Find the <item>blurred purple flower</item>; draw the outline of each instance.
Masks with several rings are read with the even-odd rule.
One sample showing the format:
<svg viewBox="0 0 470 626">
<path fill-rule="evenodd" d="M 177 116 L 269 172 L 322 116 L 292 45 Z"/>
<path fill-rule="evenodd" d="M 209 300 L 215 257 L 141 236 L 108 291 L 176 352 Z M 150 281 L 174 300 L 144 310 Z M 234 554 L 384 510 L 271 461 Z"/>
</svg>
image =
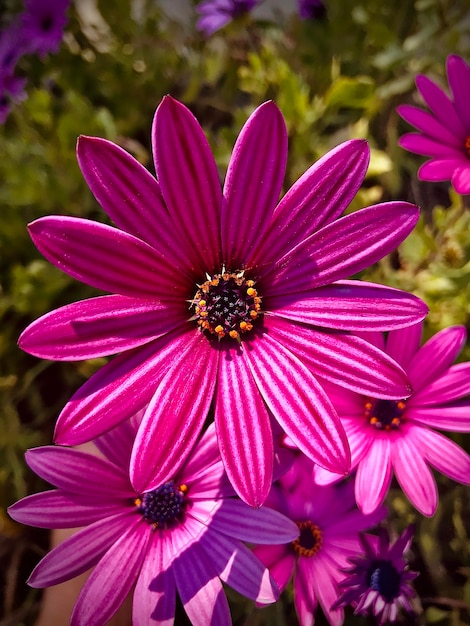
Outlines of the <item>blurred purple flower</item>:
<svg viewBox="0 0 470 626">
<path fill-rule="evenodd" d="M 49 52 L 56 53 L 58 50 L 62 41 L 64 28 L 67 22 L 67 11 L 71 0 L 25 0 L 25 9 L 21 16 L 22 22 L 22 27 L 21 32 L 23 45 L 25 46 L 29 54 L 37 54 L 43 59 Z"/>
<path fill-rule="evenodd" d="M 152 134 L 157 179 L 125 151 L 105 139 L 80 137 L 77 157 L 87 183 L 117 228 L 80 218 L 53 216 L 38 219 L 29 226 L 34 243 L 46 258 L 73 277 L 99 289 L 116 293 L 68 305 L 43 316 L 22 333 L 19 345 L 28 352 L 48 359 L 79 360 L 120 353 L 78 389 L 57 420 L 56 442 L 71 445 L 93 439 L 149 404 L 137 436 L 131 466 L 132 485 L 139 491 L 152 474 L 157 485 L 166 480 L 185 450 L 196 442 L 212 402 L 223 462 L 237 493 L 254 507 L 263 504 L 272 483 L 273 457 L 272 415 L 304 454 L 333 471 L 348 472 L 349 452 L 342 425 L 316 376 L 335 381 L 359 392 L 394 399 L 409 395 L 410 385 L 401 367 L 373 345 L 347 332 L 360 329 L 390 330 L 423 318 L 428 308 L 419 299 L 398 290 L 364 282 L 339 280 L 359 271 L 391 252 L 413 228 L 418 218 L 418 207 L 398 201 L 376 205 L 339 218 L 359 188 L 367 169 L 369 153 L 366 141 L 354 140 L 337 147 L 311 167 L 279 202 L 287 156 L 287 134 L 283 117 L 273 101 L 263 104 L 249 117 L 235 145 L 222 192 L 218 171 L 204 132 L 189 109 L 167 96 L 156 110 Z"/>
<path fill-rule="evenodd" d="M 298 0 L 298 13 L 300 18 L 305 20 L 312 19 L 321 19 L 325 17 L 326 13 L 326 8 L 322 0 Z"/>
<path fill-rule="evenodd" d="M 458 194 L 470 194 L 470 68 L 462 58 L 456 55 L 450 55 L 447 59 L 447 77 L 453 99 L 449 98 L 444 91 L 425 75 L 417 75 L 416 85 L 430 111 L 426 111 L 412 105 L 402 105 L 397 108 L 399 115 L 419 131 L 418 133 L 407 133 L 400 138 L 399 143 L 402 147 L 412 152 L 430 157 L 418 170 L 418 179 L 428 181 L 439 181 L 450 180 Z"/>
<path fill-rule="evenodd" d="M 347 576 L 343 570 L 350 564 L 348 559 L 363 553 L 360 537 L 361 532 L 378 524 L 386 514 L 384 506 L 370 515 L 364 515 L 355 507 L 353 482 L 348 482 L 337 486 L 321 487 L 313 485 L 311 481 L 312 463 L 303 455 L 299 455 L 290 469 L 272 489 L 267 501 L 268 506 L 278 510 L 298 524 L 300 532 L 299 537 L 286 545 L 255 546 L 254 553 L 269 569 L 281 592 L 287 585 L 292 575 L 294 576 L 294 604 L 301 626 L 311 626 L 314 622 L 314 615 L 319 603 L 331 626 L 340 626 L 344 619 L 343 611 L 339 609 L 332 610 L 331 606 L 338 599 L 340 582 Z"/>
<path fill-rule="evenodd" d="M 252 11 L 261 0 L 205 0 L 197 6 L 197 11 L 199 15 L 196 26 L 198 30 L 209 36 L 233 20 Z"/>
<path fill-rule="evenodd" d="M 18 22 L 12 22 L 8 27 L 0 31 L 0 123 L 4 123 L 13 105 L 25 99 L 26 95 L 24 90 L 27 79 L 16 76 L 14 72 L 18 61 L 25 51 L 21 44 L 20 28 Z"/>
<path fill-rule="evenodd" d="M 437 508 L 438 494 L 435 480 L 428 464 L 457 482 L 470 485 L 470 457 L 460 446 L 437 432 L 433 428 L 459 432 L 470 432 L 470 362 L 452 365 L 465 343 L 466 331 L 463 326 L 455 326 L 442 330 L 420 347 L 422 324 L 390 332 L 387 339 L 380 333 L 363 333 L 375 344 L 400 363 L 408 374 L 415 393 L 409 399 L 396 402 L 367 397 L 331 385 L 327 390 L 343 422 L 351 448 L 353 470 L 357 466 L 356 485 L 356 500 L 363 512 L 370 513 L 382 503 L 389 489 L 393 472 L 408 499 L 423 515 L 432 516 Z M 342 478 L 316 466 L 313 477 L 317 483 L 326 484 Z"/>
<path fill-rule="evenodd" d="M 105 459 L 66 447 L 48 446 L 26 452 L 27 464 L 41 477 L 58 488 L 24 498 L 9 508 L 10 515 L 19 522 L 43 528 L 69 528 L 85 526 L 47 554 L 34 570 L 28 582 L 32 587 L 46 587 L 58 584 L 94 568 L 79 596 L 74 609 L 70 626 L 100 626 L 110 619 L 133 589 L 133 624 L 173 623 L 177 591 L 192 623 L 201 626 L 209 624 L 231 625 L 229 608 L 221 582 L 225 582 L 240 593 L 258 602 L 274 602 L 280 594 L 268 571 L 242 542 L 261 543 L 292 541 L 298 534 L 297 526 L 277 512 L 265 507 L 255 510 L 236 498 L 224 472 L 213 426 L 209 428 L 178 470 L 164 484 L 137 492 L 132 488 L 127 470 L 136 429 L 131 419 L 95 442 Z"/>
<path fill-rule="evenodd" d="M 0 73 L 0 123 L 4 123 L 13 105 L 22 101 L 27 97 L 24 89 L 26 84 L 26 79 L 16 76 L 13 74 Z"/>
<path fill-rule="evenodd" d="M 404 556 L 410 546 L 413 534 L 413 526 L 409 526 L 394 544 L 390 546 L 387 534 L 384 529 L 380 529 L 379 542 L 375 542 L 365 536 L 360 536 L 366 555 L 362 557 L 354 557 L 349 559 L 354 565 L 348 571 L 348 577 L 340 582 L 340 587 L 346 590 L 334 605 L 336 609 L 352 603 L 355 614 L 364 614 L 371 613 L 375 618 L 380 626 L 388 622 L 395 623 L 401 606 L 409 613 L 413 612 L 410 600 L 415 594 L 410 582 L 418 576 L 417 572 L 410 571 Z"/>
</svg>

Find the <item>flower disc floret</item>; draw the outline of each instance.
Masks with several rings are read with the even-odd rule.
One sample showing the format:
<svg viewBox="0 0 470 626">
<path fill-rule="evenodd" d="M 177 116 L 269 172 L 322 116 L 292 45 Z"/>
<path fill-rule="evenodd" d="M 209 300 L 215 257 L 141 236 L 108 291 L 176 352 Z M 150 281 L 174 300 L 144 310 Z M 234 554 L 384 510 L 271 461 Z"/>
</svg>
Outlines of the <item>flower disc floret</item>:
<svg viewBox="0 0 470 626">
<path fill-rule="evenodd" d="M 365 404 L 365 416 L 370 425 L 379 430 L 389 431 L 398 429 L 402 423 L 404 419 L 403 415 L 406 405 L 405 401 L 396 401 L 379 399 L 375 400 L 368 399 Z"/>
<path fill-rule="evenodd" d="M 240 341 L 240 335 L 253 330 L 253 323 L 258 317 L 261 307 L 261 298 L 254 287 L 255 281 L 245 278 L 243 271 L 234 273 L 223 272 L 209 277 L 199 288 L 191 303 L 195 313 L 192 319 L 196 320 L 201 330 L 216 336 L 220 339 L 227 336 Z"/>
<path fill-rule="evenodd" d="M 183 516 L 185 507 L 185 495 L 188 489 L 187 485 L 183 484 L 176 487 L 172 479 L 160 487 L 149 492 L 143 494 L 134 500 L 138 511 L 146 521 L 155 528 L 166 528 L 176 526 L 181 520 Z"/>
<path fill-rule="evenodd" d="M 367 576 L 370 588 L 380 593 L 389 604 L 399 596 L 400 592 L 401 575 L 397 570 L 393 563 L 388 560 L 379 559 L 371 564 Z"/>
<path fill-rule="evenodd" d="M 319 551 L 323 543 L 323 538 L 321 528 L 309 520 L 298 522 L 297 524 L 300 530 L 299 537 L 295 539 L 292 543 L 295 553 L 300 556 L 307 557 L 312 557 Z"/>
</svg>

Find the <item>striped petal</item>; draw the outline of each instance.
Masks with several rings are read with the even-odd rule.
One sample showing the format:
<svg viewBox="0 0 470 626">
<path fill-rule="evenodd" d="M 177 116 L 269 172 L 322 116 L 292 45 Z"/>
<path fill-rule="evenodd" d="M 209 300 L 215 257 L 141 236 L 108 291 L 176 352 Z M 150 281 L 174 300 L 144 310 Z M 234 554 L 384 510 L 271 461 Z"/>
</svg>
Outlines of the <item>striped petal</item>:
<svg viewBox="0 0 470 626">
<path fill-rule="evenodd" d="M 453 480 L 467 485 L 470 484 L 470 455 L 452 440 L 427 428 L 416 427 L 416 444 L 427 462 L 440 472 Z"/>
<path fill-rule="evenodd" d="M 386 350 L 389 355 L 406 370 L 414 356 L 419 349 L 423 330 L 423 323 L 419 322 L 408 326 L 404 328 L 391 331 L 388 335 L 386 343 Z"/>
<path fill-rule="evenodd" d="M 370 447 L 368 452 L 359 464 L 356 476 L 355 488 L 356 500 L 359 507 L 364 514 L 368 514 L 372 513 L 382 504 L 389 489 L 392 477 L 391 450 L 390 440 L 387 433 L 386 436 L 375 435 L 373 443 Z"/>
<path fill-rule="evenodd" d="M 441 376 L 423 388 L 412 396 L 408 402 L 408 408 L 414 407 L 431 406 L 437 404 L 442 404 L 452 402 L 464 397 L 470 395 L 470 361 L 452 366 Z"/>
<path fill-rule="evenodd" d="M 470 429 L 470 403 L 468 400 L 452 404 L 440 406 L 424 407 L 412 407 L 407 414 L 408 419 L 424 426 L 456 432 L 468 432 Z"/>
</svg>

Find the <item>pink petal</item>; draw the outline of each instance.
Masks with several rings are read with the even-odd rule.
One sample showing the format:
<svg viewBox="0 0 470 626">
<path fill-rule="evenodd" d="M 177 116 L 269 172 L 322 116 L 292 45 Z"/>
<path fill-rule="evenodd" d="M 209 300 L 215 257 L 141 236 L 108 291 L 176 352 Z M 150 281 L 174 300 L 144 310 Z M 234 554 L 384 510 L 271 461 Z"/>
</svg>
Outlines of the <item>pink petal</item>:
<svg viewBox="0 0 470 626">
<path fill-rule="evenodd" d="M 294 602 L 295 608 L 299 622 L 302 626 L 313 626 L 314 622 L 314 616 L 317 606 L 317 601 L 314 588 L 312 584 L 312 559 L 299 558 L 297 561 L 297 568 L 294 577 Z"/>
<path fill-rule="evenodd" d="M 417 107 L 408 105 L 401 105 L 397 107 L 397 111 L 401 117 L 424 134 L 437 141 L 446 144 L 455 148 L 460 151 L 462 147 L 462 138 L 453 134 L 446 126 L 439 121 L 431 114 Z"/>
<path fill-rule="evenodd" d="M 344 613 L 343 609 L 333 609 L 331 608 L 338 598 L 338 590 L 335 578 L 340 576 L 340 574 L 332 563 L 326 557 L 325 553 L 320 551 L 316 557 L 311 560 L 310 568 L 311 572 L 311 579 L 315 589 L 315 593 L 322 609 L 331 626 L 342 626 L 344 619 Z"/>
<path fill-rule="evenodd" d="M 116 426 L 122 421 L 131 417 L 148 403 L 171 363 L 198 332 L 193 329 L 181 335 L 179 330 L 166 335 L 142 347 L 116 357 L 98 371 L 76 392 L 65 406 L 56 423 L 55 442 L 64 445 L 76 445 L 93 439 Z"/>
<path fill-rule="evenodd" d="M 223 206 L 221 227 L 224 264 L 234 269 L 241 269 L 257 242 L 261 240 L 279 198 L 284 178 L 287 155 L 287 132 L 282 114 L 272 101 L 267 101 L 255 110 L 242 129 L 234 147 L 228 168 L 224 188 L 225 202 Z"/>
<path fill-rule="evenodd" d="M 257 558 L 268 567 L 272 577 L 276 582 L 280 591 L 283 591 L 291 578 L 295 562 L 295 558 L 294 553 L 290 551 L 289 546 L 280 546 L 276 545 L 268 546 L 260 545 L 255 547 L 253 551 Z"/>
<path fill-rule="evenodd" d="M 33 571 L 28 581 L 29 586 L 40 588 L 55 585 L 75 577 L 84 572 L 97 563 L 103 555 L 129 528 L 133 529 L 140 521 L 131 508 L 123 513 L 112 517 L 106 517 L 88 526 L 74 534 L 52 550 L 43 558 Z"/>
<path fill-rule="evenodd" d="M 401 399 L 410 395 L 411 387 L 404 372 L 390 357 L 367 341 L 355 336 L 339 332 L 333 333 L 319 332 L 303 325 L 289 323 L 284 320 L 266 316 L 266 327 L 272 338 L 280 342 L 291 352 L 297 356 L 318 376 L 348 389 L 368 396 L 393 399 Z"/>
<path fill-rule="evenodd" d="M 251 506 L 258 507 L 263 504 L 270 489 L 273 478 L 273 440 L 269 415 L 249 369 L 241 355 L 240 349 L 225 350 L 220 354 L 215 413 L 215 422 L 220 451 L 229 479 L 239 496 Z"/>
<path fill-rule="evenodd" d="M 154 489 L 173 477 L 196 442 L 203 427 L 213 397 L 216 380 L 218 353 L 202 333 L 195 333 L 177 356 L 174 357 L 170 367 L 160 382 L 145 413 L 134 443 L 130 467 L 131 482 L 138 492 Z"/>
<path fill-rule="evenodd" d="M 438 182 L 448 180 L 450 180 L 458 168 L 466 165 L 466 160 L 463 154 L 460 159 L 454 158 L 432 159 L 421 165 L 418 171 L 418 176 L 419 180 L 434 182 Z"/>
<path fill-rule="evenodd" d="M 279 597 L 279 591 L 269 572 L 247 547 L 240 542 L 210 530 L 201 536 L 199 544 L 205 552 L 206 556 L 211 562 L 221 580 L 241 594 L 248 598 L 264 604 L 275 602 Z"/>
<path fill-rule="evenodd" d="M 99 357 L 135 348 L 163 335 L 187 320 L 188 312 L 178 307 L 165 305 L 157 301 L 146 300 L 115 295 L 99 297 L 73 303 L 55 310 L 39 318 L 26 329 L 19 338 L 19 346 L 27 352 L 44 359 L 61 360 L 81 360 Z"/>
<path fill-rule="evenodd" d="M 133 493 L 129 481 L 126 468 L 120 469 L 107 461 L 82 451 L 56 446 L 43 446 L 38 448 L 28 450 L 25 454 L 26 461 L 30 468 L 42 478 L 57 487 L 73 493 L 82 494 L 99 495 L 105 499 L 132 497 Z M 56 469 L 61 468 L 59 473 Z"/>
<path fill-rule="evenodd" d="M 391 331 L 388 335 L 386 343 L 386 350 L 389 355 L 406 370 L 414 356 L 419 349 L 421 341 L 423 326 L 422 322 L 410 325 L 404 328 Z"/>
<path fill-rule="evenodd" d="M 267 235 L 253 251 L 253 256 L 248 261 L 249 265 L 257 264 L 262 265 L 268 260 L 274 263 L 285 255 L 319 228 L 334 220 L 342 214 L 356 194 L 364 178 L 369 160 L 369 148 L 364 140 L 353 140 L 344 143 L 330 151 L 307 170 L 283 197 L 276 209 Z"/>
<path fill-rule="evenodd" d="M 453 103 L 443 90 L 427 77 L 419 74 L 416 78 L 416 85 L 427 105 L 437 118 L 444 125 L 456 136 L 465 137 L 465 130 L 459 116 L 456 111 Z"/>
<path fill-rule="evenodd" d="M 288 319 L 318 326 L 342 330 L 361 331 L 365 328 L 369 330 L 383 331 L 409 324 L 426 315 L 427 307 L 421 300 L 403 291 L 381 285 L 359 281 L 339 281 L 332 285 L 318 288 L 313 291 L 303 294 L 279 295 L 266 299 L 266 308 L 277 316 Z"/>
<path fill-rule="evenodd" d="M 371 265 L 395 249 L 411 231 L 416 224 L 419 214 L 418 208 L 411 204 L 400 202 L 390 202 L 369 207 L 345 216 L 327 225 L 304 241 L 277 262 L 275 268 L 270 268 L 269 282 L 264 291 L 265 297 L 307 291 L 347 277 L 358 272 Z"/>
<path fill-rule="evenodd" d="M 466 340 L 466 331 L 464 326 L 453 326 L 441 330 L 428 340 L 419 350 L 409 364 L 408 371 L 411 383 L 415 392 L 419 391 L 442 375 L 450 366 L 459 354 Z"/>
<path fill-rule="evenodd" d="M 29 231 L 35 245 L 45 258 L 72 277 L 93 287 L 126 296 L 155 299 L 162 298 L 166 301 L 187 297 L 187 279 L 176 271 L 171 264 L 154 249 L 139 239 L 110 226 L 80 218 L 50 216 L 37 219 L 28 226 Z"/>
<path fill-rule="evenodd" d="M 221 583 L 218 577 L 214 566 L 201 546 L 197 543 L 193 543 L 173 561 L 173 569 L 178 591 L 185 610 L 193 626 L 231 626 L 232 622 L 227 600 Z"/>
<path fill-rule="evenodd" d="M 437 508 L 438 497 L 436 484 L 433 476 L 423 458 L 420 448 L 420 435 L 412 436 L 413 428 L 408 432 L 407 428 L 402 428 L 404 436 L 396 437 L 392 449 L 392 462 L 396 478 L 406 496 L 419 512 L 426 516 L 432 516 Z"/>
<path fill-rule="evenodd" d="M 447 59 L 446 67 L 448 82 L 452 92 L 455 108 L 466 131 L 467 135 L 470 135 L 470 113 L 468 107 L 470 100 L 470 68 L 464 60 L 457 55 L 451 54 Z"/>
<path fill-rule="evenodd" d="M 155 626 L 156 622 L 161 626 L 173 626 L 175 617 L 176 599 L 176 586 L 172 570 L 168 565 L 168 559 L 165 548 L 167 543 L 160 534 L 154 533 L 147 547 L 147 554 L 143 560 L 142 566 L 133 595 L 133 623 L 137 626 Z"/>
<path fill-rule="evenodd" d="M 158 182 L 143 165 L 116 144 L 101 138 L 80 136 L 77 143 L 77 158 L 85 180 L 99 203 L 119 228 L 151 245 L 166 257 L 174 265 L 181 268 L 187 268 L 187 256 L 178 238 L 178 234 L 165 206 Z"/>
<path fill-rule="evenodd" d="M 470 456 L 458 445 L 450 439 L 427 428 L 416 427 L 416 434 L 415 438 L 417 446 L 427 462 L 428 462 L 440 472 L 453 480 L 467 485 L 470 484 Z"/>
<path fill-rule="evenodd" d="M 129 419 L 124 421 L 110 431 L 94 439 L 93 443 L 103 455 L 107 459 L 119 467 L 129 467 L 130 458 L 132 450 L 132 446 L 139 426 L 145 410 L 141 410 Z"/>
<path fill-rule="evenodd" d="M 51 490 L 26 497 L 9 507 L 8 512 L 11 517 L 20 523 L 41 528 L 57 529 L 74 528 L 91 524 L 105 517 L 110 517 L 122 512 L 125 501 L 119 502 L 103 502 L 101 498 L 92 497 L 85 494 L 81 497 L 74 494 L 67 494 L 55 490 Z"/>
<path fill-rule="evenodd" d="M 465 163 L 461 163 L 456 169 L 453 174 L 451 178 L 452 185 L 459 194 L 470 194 L 470 165 L 468 161 Z"/>
<path fill-rule="evenodd" d="M 71 620 L 71 626 L 100 626 L 107 623 L 116 612 L 131 590 L 139 574 L 149 543 L 150 533 L 146 528 L 142 528 L 142 521 L 140 525 L 134 524 L 119 538 L 100 560 L 92 572 L 82 589 L 75 605 Z"/>
<path fill-rule="evenodd" d="M 419 133 L 406 133 L 401 136 L 398 142 L 401 147 L 417 154 L 430 157 L 436 157 L 441 159 L 446 158 L 458 159 L 462 157 L 463 151 L 446 144 L 437 141 L 428 137 L 424 136 Z"/>
<path fill-rule="evenodd" d="M 155 114 L 152 132 L 152 142 L 157 176 L 166 205 L 178 231 L 186 254 L 190 256 L 195 269 L 201 274 L 219 272 L 221 267 L 219 221 L 222 193 L 217 168 L 204 132 L 194 116 L 183 104 L 166 95 Z"/>
<path fill-rule="evenodd" d="M 286 433 L 299 448 L 312 460 L 333 471 L 346 472 L 349 468 L 350 460 L 349 449 L 343 427 L 333 407 L 318 382 L 304 364 L 295 356 L 268 334 L 264 334 L 260 339 L 246 345 L 243 355 L 252 373 L 258 387 L 266 403 Z"/>
<path fill-rule="evenodd" d="M 391 443 L 388 434 L 383 435 L 373 433 L 374 440 L 367 453 L 358 466 L 355 485 L 356 500 L 359 507 L 364 514 L 371 514 L 382 504 L 389 489 L 392 477 L 391 450 Z"/>
<path fill-rule="evenodd" d="M 408 419 L 421 425 L 439 429 L 457 432 L 468 432 L 470 429 L 470 404 L 467 400 L 455 404 L 433 407 L 412 407 L 407 413 Z"/>
<path fill-rule="evenodd" d="M 451 366 L 445 373 L 413 395 L 407 403 L 408 408 L 413 407 L 431 406 L 437 404 L 442 404 L 458 400 L 470 394 L 470 362 L 466 362 Z"/>
</svg>

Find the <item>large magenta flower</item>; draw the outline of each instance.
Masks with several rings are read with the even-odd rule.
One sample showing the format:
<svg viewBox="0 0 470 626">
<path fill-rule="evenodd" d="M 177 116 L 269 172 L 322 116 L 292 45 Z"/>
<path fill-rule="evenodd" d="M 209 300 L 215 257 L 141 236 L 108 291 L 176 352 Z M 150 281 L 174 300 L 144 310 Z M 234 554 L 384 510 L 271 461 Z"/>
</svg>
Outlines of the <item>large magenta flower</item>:
<svg viewBox="0 0 470 626">
<path fill-rule="evenodd" d="M 415 393 L 408 399 L 396 402 L 357 394 L 338 388 L 329 388 L 329 394 L 341 417 L 350 443 L 353 469 L 357 467 L 356 486 L 356 500 L 363 512 L 370 513 L 382 503 L 388 491 L 394 473 L 406 496 L 421 513 L 428 516 L 434 515 L 438 502 L 437 486 L 429 465 L 458 482 L 470 485 L 470 456 L 453 441 L 436 432 L 434 428 L 459 432 L 470 432 L 470 401 L 467 397 L 470 393 L 470 362 L 452 364 L 465 343 L 466 333 L 464 326 L 455 326 L 442 330 L 420 347 L 422 323 L 399 330 L 390 332 L 387 339 L 380 333 L 368 333 L 370 341 L 384 350 L 401 364 L 408 374 Z M 327 484 L 341 477 L 315 466 L 314 474 L 315 482 Z"/>
<path fill-rule="evenodd" d="M 269 569 L 282 592 L 293 575 L 295 609 L 301 626 L 313 626 L 316 609 L 319 603 L 331 626 L 340 626 L 344 620 L 343 609 L 331 609 L 340 592 L 339 584 L 346 576 L 344 569 L 350 565 L 349 558 L 363 554 L 360 536 L 361 532 L 377 524 L 386 515 L 386 509 L 382 507 L 370 515 L 363 515 L 355 506 L 353 481 L 336 486 L 318 487 L 311 483 L 312 463 L 304 455 L 300 455 L 289 470 L 273 488 L 268 498 L 269 505 L 297 523 L 300 531 L 299 537 L 286 545 L 256 546 L 254 552 Z"/>
<path fill-rule="evenodd" d="M 462 58 L 456 55 L 450 55 L 447 59 L 447 77 L 453 100 L 430 79 L 423 75 L 416 76 L 416 85 L 431 113 L 410 105 L 401 105 L 396 109 L 400 116 L 417 129 L 419 133 L 407 133 L 400 138 L 399 143 L 402 147 L 412 152 L 430 157 L 419 169 L 418 176 L 423 181 L 439 181 L 450 180 L 456 191 L 461 194 L 470 194 L 470 110 L 468 105 L 470 100 L 470 68 Z"/>
<path fill-rule="evenodd" d="M 56 442 L 71 445 L 93 439 L 150 403 L 136 439 L 131 467 L 132 483 L 137 490 L 165 481 L 185 449 L 195 443 L 212 403 L 220 449 L 229 477 L 241 497 L 256 507 L 264 501 L 272 483 L 273 451 L 271 413 L 293 441 L 309 458 L 333 471 L 347 472 L 350 453 L 341 423 L 316 377 L 332 380 L 361 393 L 396 399 L 410 394 L 409 383 L 402 369 L 378 348 L 346 331 L 366 328 L 380 330 L 401 327 L 424 316 L 427 308 L 420 300 L 402 292 L 375 284 L 339 280 L 358 272 L 395 248 L 415 225 L 419 210 L 408 203 L 394 202 L 370 207 L 338 219 L 360 186 L 368 164 L 367 142 L 349 141 L 332 151 L 308 170 L 276 206 L 282 186 L 287 152 L 286 125 L 277 107 L 270 101 L 259 107 L 247 121 L 234 148 L 222 193 L 215 162 L 203 131 L 187 107 L 167 96 L 156 111 L 152 137 L 158 181 L 137 161 L 116 145 L 103 139 L 82 137 L 78 145 L 78 161 L 91 190 L 118 228 L 83 219 L 55 216 L 38 219 L 29 226 L 32 239 L 46 258 L 72 276 L 94 287 L 116 293 L 68 305 L 37 320 L 21 335 L 20 346 L 28 352 L 48 359 L 77 360 L 121 353 L 86 382 L 65 407 L 57 422 Z"/>
<path fill-rule="evenodd" d="M 279 593 L 267 570 L 241 541 L 268 543 L 293 540 L 298 534 L 297 526 L 277 512 L 266 507 L 256 510 L 236 498 L 224 472 L 213 426 L 206 431 L 179 471 L 175 471 L 171 479 L 156 487 L 136 492 L 131 485 L 127 469 L 136 429 L 130 421 L 95 441 L 105 458 L 68 448 L 48 446 L 27 451 L 26 458 L 29 466 L 44 479 L 59 488 L 27 497 L 9 508 L 10 515 L 19 522 L 44 528 L 83 528 L 55 548 L 37 565 L 28 582 L 32 587 L 48 587 L 72 578 L 94 567 L 77 600 L 71 622 L 71 626 L 100 626 L 109 620 L 135 585 L 133 596 L 133 626 L 147 626 L 152 623 L 169 625 L 173 623 L 177 590 L 192 624 L 199 626 L 231 624 L 230 613 L 221 580 L 245 596 L 259 602 L 275 602 Z"/>
</svg>

